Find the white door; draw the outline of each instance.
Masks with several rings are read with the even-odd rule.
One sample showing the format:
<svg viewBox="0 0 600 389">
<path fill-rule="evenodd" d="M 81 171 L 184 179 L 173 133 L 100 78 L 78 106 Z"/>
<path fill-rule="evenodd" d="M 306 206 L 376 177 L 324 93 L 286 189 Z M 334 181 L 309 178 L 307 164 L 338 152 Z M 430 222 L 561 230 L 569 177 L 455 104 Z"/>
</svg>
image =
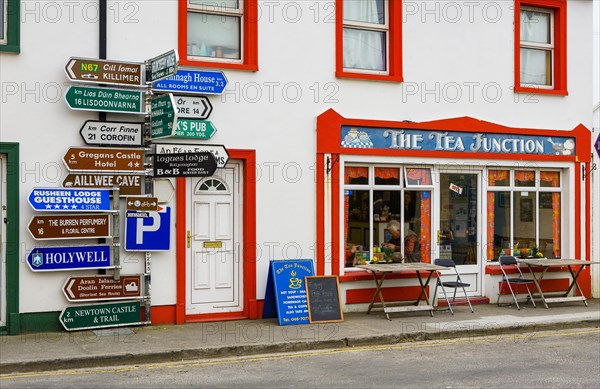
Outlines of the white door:
<svg viewBox="0 0 600 389">
<path fill-rule="evenodd" d="M 243 311 L 241 276 L 241 268 L 242 262 L 240 257 L 241 237 L 241 211 L 240 180 L 241 168 L 239 164 L 229 162 L 226 168 L 218 169 L 214 176 L 203 178 L 188 178 L 189 185 L 187 243 L 188 249 L 186 311 L 187 315 Z"/>
<path fill-rule="evenodd" d="M 6 226 L 4 222 L 6 215 L 6 170 L 5 172 L 6 164 L 6 158 L 0 154 L 0 262 L 0 327 L 6 325 L 6 282 L 5 278 L 6 270 Z"/>
</svg>

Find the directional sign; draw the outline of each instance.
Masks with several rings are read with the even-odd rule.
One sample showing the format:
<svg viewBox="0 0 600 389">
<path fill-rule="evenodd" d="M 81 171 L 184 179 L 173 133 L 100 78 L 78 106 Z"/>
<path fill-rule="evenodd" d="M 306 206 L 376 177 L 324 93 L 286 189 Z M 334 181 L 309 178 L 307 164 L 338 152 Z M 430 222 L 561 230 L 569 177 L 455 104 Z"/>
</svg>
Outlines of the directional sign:
<svg viewBox="0 0 600 389">
<path fill-rule="evenodd" d="M 154 82 L 162 79 L 168 77 L 175 75 L 177 71 L 178 63 L 178 55 L 175 50 L 171 50 L 156 57 L 148 60 L 147 82 Z"/>
<path fill-rule="evenodd" d="M 141 305 L 139 301 L 127 302 L 66 307 L 60 314 L 59 319 L 63 326 L 67 331 L 114 327 L 125 326 L 145 323 L 141 321 Z"/>
<path fill-rule="evenodd" d="M 119 197 L 139 195 L 143 194 L 143 189 L 145 181 L 145 176 L 141 175 L 123 174 L 93 174 L 75 173 L 73 174 L 68 174 L 62 184 L 65 187 L 70 187 L 79 188 L 83 187 L 88 188 L 112 188 L 116 186 L 119 187 Z"/>
<path fill-rule="evenodd" d="M 145 83 L 143 71 L 145 66 L 141 63 L 134 63 L 115 61 L 75 57 L 71 57 L 65 68 L 66 73 L 68 78 L 73 81 L 92 83 L 112 84 L 117 85 L 141 86 Z"/>
<path fill-rule="evenodd" d="M 129 211 L 158 211 L 158 198 L 154 197 L 126 197 L 126 209 Z"/>
<path fill-rule="evenodd" d="M 71 147 L 67 152 L 63 158 L 67 168 L 72 171 L 83 171 L 144 172 L 144 151 L 140 149 L 112 148 Z"/>
<path fill-rule="evenodd" d="M 188 119 L 178 119 L 177 126 L 174 137 L 179 138 L 210 139 L 217 131 L 211 121 L 196 120 Z"/>
<path fill-rule="evenodd" d="M 186 118 L 204 120 L 208 118 L 213 108 L 209 100 L 206 96 L 181 96 L 178 95 L 174 96 L 177 108 L 179 118 Z"/>
<path fill-rule="evenodd" d="M 228 82 L 223 72 L 217 71 L 208 71 L 186 70 L 179 69 L 175 75 L 153 84 L 153 90 L 158 91 L 192 94 L 211 94 L 218 95 L 222 94 Z"/>
<path fill-rule="evenodd" d="M 143 123 L 129 122 L 104 122 L 87 120 L 80 129 L 80 133 L 85 143 L 89 145 L 114 146 L 141 146 L 143 143 Z"/>
<path fill-rule="evenodd" d="M 52 188 L 34 188 L 29 195 L 28 200 L 33 209 L 37 211 L 63 211 L 78 212 L 101 211 L 111 211 L 110 191 L 106 189 Z"/>
<path fill-rule="evenodd" d="M 144 93 L 140 91 L 136 91 L 121 89 L 114 89 L 94 87 L 74 86 L 70 86 L 65 95 L 65 99 L 70 108 L 74 110 L 99 111 L 110 112 L 126 113 L 145 114 L 146 112 L 144 101 Z"/>
<path fill-rule="evenodd" d="M 169 251 L 170 247 L 171 231 L 171 207 L 162 208 L 157 212 L 148 212 L 150 217 L 144 218 L 140 218 L 126 217 L 125 226 L 125 251 Z M 128 212 L 127 217 L 131 213 L 139 213 L 137 212 Z"/>
<path fill-rule="evenodd" d="M 110 219 L 111 216 L 106 214 L 88 214 L 84 215 L 65 215 L 35 216 L 31 219 L 28 228 L 34 239 L 43 240 L 68 239 L 95 238 L 105 238 L 111 236 Z"/>
<path fill-rule="evenodd" d="M 213 153 L 208 152 L 201 152 L 197 153 L 156 154 L 154 154 L 154 177 L 205 177 L 212 176 L 216 170 L 217 166 Z"/>
<path fill-rule="evenodd" d="M 107 276 L 103 275 L 97 276 L 72 276 L 68 278 L 63 287 L 63 292 L 69 302 L 75 302 L 96 301 L 103 300 L 115 300 L 134 299 L 142 297 L 142 279 L 141 275 L 127 275 L 121 274 L 119 280 L 115 280 L 113 276 Z"/>
<path fill-rule="evenodd" d="M 158 154 L 183 153 L 194 153 L 207 151 L 213 154 L 217 163 L 217 167 L 221 168 L 225 166 L 229 158 L 229 155 L 226 149 L 223 145 L 209 145 L 187 144 L 155 144 L 155 153 Z"/>
<path fill-rule="evenodd" d="M 599 157 L 600 157 L 600 133 L 595 143 L 595 148 Z"/>
<path fill-rule="evenodd" d="M 176 128 L 178 116 L 176 110 L 175 101 L 172 94 L 169 93 L 151 100 L 150 125 L 150 135 L 151 139 L 156 139 L 173 136 Z"/>
<path fill-rule="evenodd" d="M 96 246 L 60 247 L 34 248 L 27 257 L 28 264 L 32 271 L 53 271 L 76 270 L 97 269 L 110 267 L 110 246 L 104 245 Z"/>
</svg>

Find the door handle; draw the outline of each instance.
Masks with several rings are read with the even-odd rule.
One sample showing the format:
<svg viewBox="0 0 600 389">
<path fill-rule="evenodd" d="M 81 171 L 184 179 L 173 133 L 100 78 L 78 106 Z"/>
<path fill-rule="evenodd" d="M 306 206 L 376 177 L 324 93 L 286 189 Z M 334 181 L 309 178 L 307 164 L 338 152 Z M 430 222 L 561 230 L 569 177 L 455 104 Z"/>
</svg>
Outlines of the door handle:
<svg viewBox="0 0 600 389">
<path fill-rule="evenodd" d="M 437 240 L 438 246 L 441 242 L 441 238 L 446 238 L 447 236 L 442 234 L 442 232 L 443 231 L 439 230 L 437 232 Z"/>
<path fill-rule="evenodd" d="M 186 238 L 187 244 L 187 248 L 191 248 L 191 238 L 196 236 L 198 234 L 191 234 L 191 231 L 189 230 L 187 230 L 187 234 Z"/>
</svg>

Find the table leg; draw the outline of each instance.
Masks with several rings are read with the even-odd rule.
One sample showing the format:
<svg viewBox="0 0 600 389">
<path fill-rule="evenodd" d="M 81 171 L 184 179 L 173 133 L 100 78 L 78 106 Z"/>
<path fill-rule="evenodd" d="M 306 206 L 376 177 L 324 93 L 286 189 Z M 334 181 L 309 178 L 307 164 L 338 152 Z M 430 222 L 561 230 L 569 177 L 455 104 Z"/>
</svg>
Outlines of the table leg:
<svg viewBox="0 0 600 389">
<path fill-rule="evenodd" d="M 423 283 L 422 278 L 419 271 L 416 271 L 419 283 L 421 287 L 421 291 L 419 296 L 415 303 L 415 306 L 418 306 L 423 296 L 425 301 L 427 305 L 430 305 L 429 298 L 426 289 L 431 279 L 433 272 L 434 271 L 429 271 L 429 274 L 425 282 L 426 283 Z M 433 315 L 433 307 L 431 307 L 430 314 L 432 317 Z"/>
<path fill-rule="evenodd" d="M 382 273 L 382 275 L 380 279 L 378 279 L 374 271 L 372 274 L 377 287 L 367 311 L 367 315 L 368 313 L 369 315 L 372 308 L 375 303 L 377 296 L 379 296 L 384 312 L 388 320 L 391 320 L 388 313 L 386 312 L 385 311 L 385 303 L 381 289 L 384 280 L 387 273 Z"/>
<path fill-rule="evenodd" d="M 543 294 L 542 289 L 540 284 L 548 268 L 544 266 L 544 269 L 539 278 L 540 279 L 536 278 L 535 273 L 532 266 L 528 264 L 529 265 L 527 265 L 530 271 L 533 280 L 537 290 L 540 295 L 542 302 L 547 310 L 549 308 L 546 302 L 546 300 Z"/>
<path fill-rule="evenodd" d="M 585 266 L 581 266 L 575 275 L 573 271 L 572 272 L 572 268 L 569 264 L 568 268 L 573 280 L 572 281 L 566 293 L 565 292 L 565 297 L 567 297 L 569 292 L 575 285 L 580 294 L 584 299 L 583 301 L 587 308 L 588 305 L 584 295 L 577 282 L 577 279 L 582 271 L 584 267 Z"/>
</svg>

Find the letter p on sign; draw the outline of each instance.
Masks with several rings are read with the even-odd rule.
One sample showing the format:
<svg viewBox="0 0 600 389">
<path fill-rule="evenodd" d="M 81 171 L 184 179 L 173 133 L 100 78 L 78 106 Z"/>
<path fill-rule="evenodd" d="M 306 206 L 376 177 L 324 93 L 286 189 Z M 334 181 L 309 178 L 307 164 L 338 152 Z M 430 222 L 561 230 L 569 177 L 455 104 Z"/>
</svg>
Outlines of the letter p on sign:
<svg viewBox="0 0 600 389">
<path fill-rule="evenodd" d="M 148 212 L 150 217 L 142 218 L 126 217 L 125 236 L 125 251 L 168 251 L 170 247 L 170 241 L 171 237 L 170 228 L 171 223 L 170 220 L 171 208 L 166 206 L 163 210 L 156 212 Z"/>
</svg>

